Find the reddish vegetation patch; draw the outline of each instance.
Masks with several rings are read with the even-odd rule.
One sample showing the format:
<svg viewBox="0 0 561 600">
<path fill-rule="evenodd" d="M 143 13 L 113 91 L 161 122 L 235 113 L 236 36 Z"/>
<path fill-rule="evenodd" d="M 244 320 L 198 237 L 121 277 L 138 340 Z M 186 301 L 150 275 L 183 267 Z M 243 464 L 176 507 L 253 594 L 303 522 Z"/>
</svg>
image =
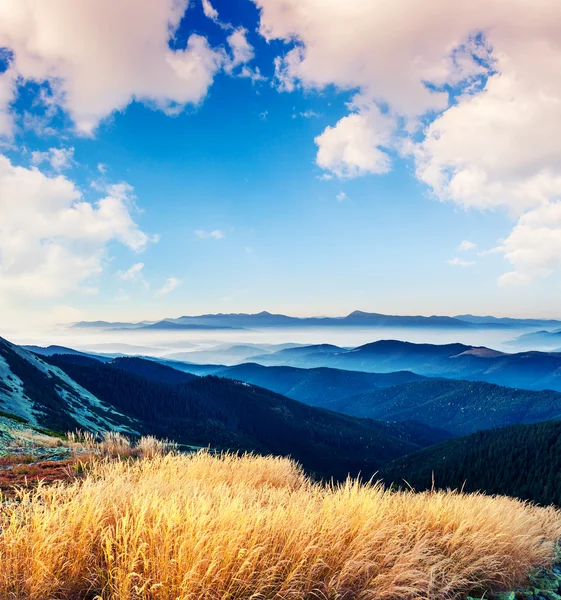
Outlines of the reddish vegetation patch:
<svg viewBox="0 0 561 600">
<path fill-rule="evenodd" d="M 14 487 L 31 487 L 42 481 L 48 484 L 57 481 L 74 479 L 76 476 L 73 469 L 73 460 L 59 461 L 47 461 L 32 463 L 22 461 L 22 457 L 4 457 L 0 459 L 0 492 L 6 495 L 11 495 L 14 491 Z"/>
<path fill-rule="evenodd" d="M 485 348 L 473 348 L 459 354 L 458 356 L 468 355 L 472 355 L 481 357 L 486 358 L 493 358 L 506 355 L 505 353 L 491 349 Z"/>
</svg>

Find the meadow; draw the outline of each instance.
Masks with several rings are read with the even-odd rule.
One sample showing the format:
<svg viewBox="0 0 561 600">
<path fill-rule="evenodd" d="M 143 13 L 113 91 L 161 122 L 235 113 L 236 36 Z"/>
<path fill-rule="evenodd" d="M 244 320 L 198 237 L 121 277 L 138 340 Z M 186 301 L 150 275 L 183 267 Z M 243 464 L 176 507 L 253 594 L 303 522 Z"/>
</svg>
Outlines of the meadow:
<svg viewBox="0 0 561 600">
<path fill-rule="evenodd" d="M 552 564 L 561 534 L 561 514 L 553 508 L 539 508 L 510 498 L 448 492 L 388 491 L 378 484 L 350 480 L 338 486 L 313 483 L 293 461 L 283 458 L 201 452 L 189 455 L 153 453 L 149 458 L 118 460 L 93 460 L 76 480 L 23 489 L 0 504 L 0 598 L 20 600 L 73 599 L 134 600 L 360 599 L 454 599 L 523 585 L 531 569 Z"/>
</svg>

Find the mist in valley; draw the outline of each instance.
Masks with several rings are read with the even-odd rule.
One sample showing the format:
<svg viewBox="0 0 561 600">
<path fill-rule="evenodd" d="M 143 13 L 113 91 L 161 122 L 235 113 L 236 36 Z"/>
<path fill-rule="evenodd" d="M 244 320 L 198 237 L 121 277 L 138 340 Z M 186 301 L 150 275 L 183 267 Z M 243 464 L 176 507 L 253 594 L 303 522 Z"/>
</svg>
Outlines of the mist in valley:
<svg viewBox="0 0 561 600">
<path fill-rule="evenodd" d="M 506 352 L 514 352 L 533 349 L 544 349 L 533 343 L 512 343 L 517 337 L 534 330 L 526 328 L 483 328 L 463 329 L 419 327 L 414 328 L 356 327 L 294 327 L 235 330 L 221 329 L 202 331 L 105 330 L 101 329 L 63 327 L 33 336 L 17 337 L 12 341 L 21 344 L 46 346 L 53 345 L 64 346 L 87 352 L 168 357 L 189 361 L 188 353 L 223 349 L 236 345 L 258 345 L 255 355 L 260 354 L 259 347 L 266 351 L 268 346 L 291 344 L 299 345 L 330 344 L 350 348 L 381 340 L 396 340 L 417 343 L 437 344 L 460 343 L 476 346 L 483 346 Z"/>
</svg>

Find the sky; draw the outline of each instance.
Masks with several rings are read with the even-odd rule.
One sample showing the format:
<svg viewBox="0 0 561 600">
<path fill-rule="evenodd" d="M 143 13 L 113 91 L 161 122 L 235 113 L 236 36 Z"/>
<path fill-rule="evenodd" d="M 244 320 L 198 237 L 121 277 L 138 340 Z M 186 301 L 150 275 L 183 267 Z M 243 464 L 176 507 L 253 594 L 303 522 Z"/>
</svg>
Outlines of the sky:
<svg viewBox="0 0 561 600">
<path fill-rule="evenodd" d="M 279 312 L 296 315 L 342 315 L 357 309 L 395 314 L 485 314 L 561 318 L 561 5 L 555 0 L 474 0 L 462 4 L 439 0 L 142 0 L 0 0 L 0 328 L 31 330 L 79 320 L 140 320 L 215 312 Z"/>
</svg>

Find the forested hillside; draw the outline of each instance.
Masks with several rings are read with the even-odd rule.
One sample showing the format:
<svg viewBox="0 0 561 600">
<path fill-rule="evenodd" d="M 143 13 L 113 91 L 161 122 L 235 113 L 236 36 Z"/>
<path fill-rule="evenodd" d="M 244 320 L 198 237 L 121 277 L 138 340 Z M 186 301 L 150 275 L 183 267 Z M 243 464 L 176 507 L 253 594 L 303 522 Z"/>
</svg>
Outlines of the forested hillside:
<svg viewBox="0 0 561 600">
<path fill-rule="evenodd" d="M 457 435 L 465 435 L 478 430 L 515 424 L 537 422 L 561 418 L 561 393 L 552 390 L 536 391 L 510 388 L 482 382 L 442 379 L 435 379 L 418 382 L 413 382 L 360 394 L 350 398 L 343 398 L 331 405 L 333 409 L 357 416 L 390 421 L 417 420 L 429 425 L 441 427 Z"/>
<path fill-rule="evenodd" d="M 452 488 L 512 496 L 544 504 L 555 504 L 561 507 L 561 421 L 551 421 L 529 425 L 510 426 L 502 429 L 478 432 L 465 437 L 450 440 L 397 460 L 379 474 L 385 482 L 400 485 L 410 485 L 419 490 L 430 489 L 433 484 L 440 489 Z"/>
<path fill-rule="evenodd" d="M 65 371 L 70 377 L 103 401 L 135 419 L 141 432 L 169 438 L 181 443 L 227 449 L 236 449 L 291 456 L 302 463 L 307 469 L 321 475 L 343 478 L 349 473 L 369 476 L 390 460 L 447 438 L 447 433 L 415 423 L 405 424 L 391 424 L 352 417 L 309 406 L 264 389 L 239 382 L 210 376 L 175 385 L 150 380 L 138 374 L 123 370 L 116 364 L 104 364 L 81 357 L 66 355 L 48 359 Z"/>
</svg>

